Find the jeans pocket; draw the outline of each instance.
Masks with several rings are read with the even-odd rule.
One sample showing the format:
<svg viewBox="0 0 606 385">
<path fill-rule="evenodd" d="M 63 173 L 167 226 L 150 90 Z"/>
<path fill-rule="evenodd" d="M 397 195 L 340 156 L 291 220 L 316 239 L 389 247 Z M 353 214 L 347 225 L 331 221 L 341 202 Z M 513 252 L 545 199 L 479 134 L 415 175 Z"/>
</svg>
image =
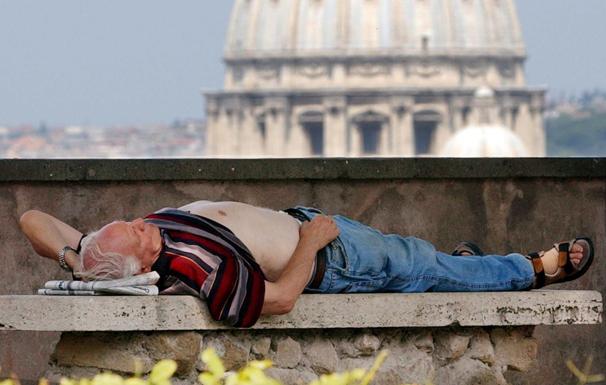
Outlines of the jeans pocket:
<svg viewBox="0 0 606 385">
<path fill-rule="evenodd" d="M 339 238 L 337 238 L 330 243 L 326 246 L 328 259 L 327 263 L 327 267 L 343 271 L 347 271 L 349 268 L 349 263 L 347 255 Z"/>
</svg>

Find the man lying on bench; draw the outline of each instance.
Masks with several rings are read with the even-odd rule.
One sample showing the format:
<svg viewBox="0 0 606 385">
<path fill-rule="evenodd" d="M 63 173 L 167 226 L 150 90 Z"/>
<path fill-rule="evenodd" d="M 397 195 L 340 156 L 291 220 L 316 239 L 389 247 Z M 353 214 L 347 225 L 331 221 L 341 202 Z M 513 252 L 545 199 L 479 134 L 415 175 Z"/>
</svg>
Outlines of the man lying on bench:
<svg viewBox="0 0 606 385">
<path fill-rule="evenodd" d="M 163 209 L 147 216 L 130 221 L 115 221 L 85 236 L 74 228 L 43 212 L 32 210 L 23 214 L 20 221 L 22 229 L 39 255 L 58 260 L 62 267 L 84 280 L 113 279 L 154 271 L 160 274 L 159 288 L 162 294 L 189 294 L 206 299 L 212 318 L 240 327 L 251 327 L 262 314 L 284 314 L 291 311 L 300 293 L 467 291 L 493 291 L 526 290 L 577 278 L 586 272 L 593 260 L 594 248 L 590 238 L 578 238 L 555 245 L 552 249 L 526 256 L 519 254 L 479 256 L 475 245 L 463 244 L 458 250 L 459 257 L 437 251 L 431 243 L 417 238 L 386 234 L 340 215 L 326 216 L 314 208 L 299 207 L 277 211 L 236 202 L 197 201 L 176 209 Z"/>
</svg>

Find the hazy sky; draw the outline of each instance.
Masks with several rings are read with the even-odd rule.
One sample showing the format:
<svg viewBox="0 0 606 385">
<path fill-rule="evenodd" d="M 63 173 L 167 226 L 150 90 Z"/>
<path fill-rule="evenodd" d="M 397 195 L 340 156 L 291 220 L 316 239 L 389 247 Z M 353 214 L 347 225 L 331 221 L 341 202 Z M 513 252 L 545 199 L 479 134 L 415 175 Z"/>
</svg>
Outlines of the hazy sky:
<svg viewBox="0 0 606 385">
<path fill-rule="evenodd" d="M 201 118 L 204 112 L 200 89 L 220 89 L 223 82 L 222 47 L 232 1 L 222 0 L 0 0 L 0 125 L 46 122 L 51 125 L 74 124 L 100 124 L 170 122 L 177 118 Z M 585 89 L 606 88 L 605 66 L 606 62 L 606 0 L 517 0 L 529 55 L 527 70 L 528 83 L 532 85 L 548 85 L 554 91 L 578 92 Z"/>
</svg>

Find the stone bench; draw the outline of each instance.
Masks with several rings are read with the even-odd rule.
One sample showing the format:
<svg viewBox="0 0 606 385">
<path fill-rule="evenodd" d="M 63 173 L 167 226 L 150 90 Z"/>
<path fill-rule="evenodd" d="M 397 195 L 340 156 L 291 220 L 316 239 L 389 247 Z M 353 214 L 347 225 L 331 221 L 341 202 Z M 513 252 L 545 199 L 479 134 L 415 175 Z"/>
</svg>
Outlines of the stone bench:
<svg viewBox="0 0 606 385">
<path fill-rule="evenodd" d="M 306 383 L 319 374 L 369 366 L 379 350 L 387 349 L 391 352 L 374 384 L 390 384 L 432 381 L 436 384 L 505 384 L 507 370 L 527 371 L 537 355 L 537 342 L 532 336 L 534 325 L 600 324 L 602 317 L 602 295 L 597 291 L 537 290 L 527 292 L 303 295 L 289 315 L 264 317 L 251 329 L 233 329 L 212 320 L 204 303 L 195 298 L 186 296 L 135 297 L 56 297 L 14 295 L 0 296 L 0 330 L 61 331 L 62 335 L 53 355 L 51 368 L 46 376 L 57 380 L 61 375 L 87 376 L 103 368 L 126 373 L 134 371 L 137 364 L 147 371 L 160 358 L 174 358 L 179 364 L 180 382 L 191 383 L 202 367 L 197 357 L 201 349 L 212 345 L 222 356 L 228 369 L 237 368 L 250 359 L 269 358 L 275 362 L 270 374 L 290 384 Z"/>
</svg>

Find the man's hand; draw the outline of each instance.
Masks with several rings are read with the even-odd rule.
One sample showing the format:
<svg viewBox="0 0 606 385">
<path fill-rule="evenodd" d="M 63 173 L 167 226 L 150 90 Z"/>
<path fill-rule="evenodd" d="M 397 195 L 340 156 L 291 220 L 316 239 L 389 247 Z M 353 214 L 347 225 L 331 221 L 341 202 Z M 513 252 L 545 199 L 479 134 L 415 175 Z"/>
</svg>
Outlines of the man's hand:
<svg viewBox="0 0 606 385">
<path fill-rule="evenodd" d="M 310 245 L 317 251 L 321 249 L 338 237 L 340 232 L 335 222 L 331 217 L 323 215 L 319 215 L 314 217 L 311 221 L 303 223 L 300 229 L 300 242 Z"/>
<path fill-rule="evenodd" d="M 285 314 L 291 311 L 309 279 L 310 274 L 317 252 L 331 242 L 339 235 L 339 231 L 333 219 L 328 216 L 320 215 L 315 217 L 309 222 L 304 222 L 299 231 L 300 233 L 299 242 L 291 258 L 279 279 L 275 282 L 266 282 L 264 303 L 262 314 Z"/>
</svg>

